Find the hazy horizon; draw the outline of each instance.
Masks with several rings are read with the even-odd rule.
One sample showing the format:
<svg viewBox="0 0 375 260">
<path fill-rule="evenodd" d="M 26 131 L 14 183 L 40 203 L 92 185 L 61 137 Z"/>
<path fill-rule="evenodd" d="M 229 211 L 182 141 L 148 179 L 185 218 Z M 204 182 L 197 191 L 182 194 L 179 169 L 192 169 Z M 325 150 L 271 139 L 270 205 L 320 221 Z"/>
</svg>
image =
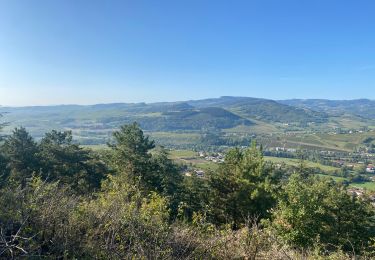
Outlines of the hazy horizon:
<svg viewBox="0 0 375 260">
<path fill-rule="evenodd" d="M 66 103 L 44 104 L 36 104 L 16 105 L 12 105 L 0 104 L 0 107 L 33 107 L 64 106 L 87 106 L 98 105 L 121 104 L 139 104 L 146 103 L 144 104 L 166 103 L 182 102 L 193 101 L 211 99 L 218 99 L 224 97 L 246 98 L 250 98 L 270 100 L 276 101 L 295 100 L 318 100 L 341 101 L 345 101 L 366 100 L 375 101 L 374 99 L 363 98 L 347 99 L 340 99 L 318 98 L 297 98 L 277 99 L 273 99 L 261 97 L 243 96 L 215 96 L 211 97 L 205 97 L 197 99 L 174 100 L 168 100 L 154 101 L 148 102 L 140 100 L 140 101 L 129 102 L 121 101 L 114 101 L 94 103 Z"/>
</svg>

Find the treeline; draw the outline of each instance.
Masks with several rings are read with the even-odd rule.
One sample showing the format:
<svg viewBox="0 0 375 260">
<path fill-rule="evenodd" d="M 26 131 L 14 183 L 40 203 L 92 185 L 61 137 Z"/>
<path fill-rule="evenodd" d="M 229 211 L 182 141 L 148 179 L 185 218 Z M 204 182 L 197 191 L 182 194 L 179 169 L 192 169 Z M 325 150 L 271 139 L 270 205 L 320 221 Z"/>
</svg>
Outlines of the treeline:
<svg viewBox="0 0 375 260">
<path fill-rule="evenodd" d="M 96 152 L 73 143 L 71 133 L 54 131 L 46 134 L 40 142 L 35 142 L 24 128 L 16 129 L 0 143 L 0 258 L 38 257 L 73 259 L 268 259 L 328 258 L 335 259 L 349 259 L 355 256 L 365 259 L 375 257 L 375 211 L 368 198 L 351 195 L 347 192 L 346 187 L 329 180 L 313 177 L 302 164 L 292 172 L 285 171 L 263 161 L 262 152 L 254 144 L 246 149 L 232 149 L 226 154 L 225 161 L 216 172 L 208 172 L 204 178 L 183 175 L 180 167 L 168 158 L 168 153 L 143 134 L 139 126 L 135 123 L 123 126 L 113 134 L 113 142 L 108 145 L 108 149 Z"/>
</svg>

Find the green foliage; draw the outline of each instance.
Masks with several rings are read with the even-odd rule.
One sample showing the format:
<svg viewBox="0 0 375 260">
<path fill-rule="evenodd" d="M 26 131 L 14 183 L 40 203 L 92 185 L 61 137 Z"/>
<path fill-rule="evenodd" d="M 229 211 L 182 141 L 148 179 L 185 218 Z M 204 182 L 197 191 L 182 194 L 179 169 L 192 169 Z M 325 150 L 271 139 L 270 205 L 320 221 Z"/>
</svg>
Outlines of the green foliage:
<svg viewBox="0 0 375 260">
<path fill-rule="evenodd" d="M 5 157 L 0 153 L 0 188 L 4 186 L 4 185 L 8 183 L 9 173 L 9 168 L 7 168 L 7 161 Z"/>
<path fill-rule="evenodd" d="M 209 210 L 209 199 L 210 189 L 207 180 L 200 178 L 193 174 L 191 177 L 185 177 L 183 182 L 184 192 L 182 195 L 178 208 L 178 215 L 179 219 L 188 222 L 192 221 L 194 213 L 207 213 Z"/>
<path fill-rule="evenodd" d="M 133 124 L 124 126 L 118 131 L 114 133 L 115 143 L 110 145 L 113 150 L 113 155 L 112 164 L 119 175 L 123 175 L 123 178 L 140 189 L 146 194 L 152 191 L 157 192 L 169 199 L 172 212 L 172 217 L 176 215 L 182 188 L 181 184 L 183 179 L 178 167 L 168 158 L 168 154 L 165 149 L 159 147 L 151 153 L 151 150 L 155 147 L 154 142 L 144 135 L 138 124 L 134 123 Z"/>
<path fill-rule="evenodd" d="M 6 187 L 1 190 L 0 203 L 0 228 L 1 232 L 0 239 L 0 256 L 7 258 L 18 258 L 22 256 L 52 256 L 61 257 L 68 248 L 72 248 L 77 241 L 78 237 L 75 229 L 70 224 L 70 216 L 78 203 L 77 198 L 66 188 L 59 187 L 58 183 L 48 183 L 44 182 L 39 178 L 34 178 L 23 187 Z"/>
<path fill-rule="evenodd" d="M 0 126 L 0 134 L 3 129 L 7 124 L 8 123 L 2 123 L 1 121 Z M 2 141 L 4 137 L 1 133 L 0 136 L 0 141 Z M 0 113 L 0 120 L 3 116 L 4 115 Z"/>
<path fill-rule="evenodd" d="M 91 151 L 83 149 L 72 142 L 72 136 L 71 132 L 64 132 L 52 131 L 44 136 L 38 145 L 24 128 L 16 128 L 11 135 L 7 137 L 1 147 L 0 160 L 0 178 L 0 187 L 5 184 L 16 186 L 20 183 L 24 188 L 33 175 L 40 176 L 44 179 L 51 182 L 58 180 L 61 184 L 68 184 L 71 188 L 79 193 L 83 193 L 100 188 L 100 182 L 108 172 L 107 166 Z"/>
<path fill-rule="evenodd" d="M 109 146 L 113 149 L 113 164 L 118 172 L 128 175 L 131 182 L 135 184 L 141 181 L 145 188 L 149 188 L 149 184 L 153 182 L 153 176 L 150 176 L 150 161 L 151 157 L 150 150 L 154 148 L 154 142 L 149 140 L 149 138 L 144 136 L 143 132 L 137 123 L 132 123 L 134 124 L 122 126 L 119 131 L 113 132 L 114 143 Z"/>
<path fill-rule="evenodd" d="M 169 206 L 171 210 L 171 216 L 176 217 L 178 206 L 183 195 L 184 191 L 183 181 L 183 177 L 180 172 L 180 168 L 171 160 L 167 157 L 169 156 L 166 150 L 162 147 L 158 147 L 158 149 L 153 153 L 151 162 L 153 171 L 157 181 L 153 183 L 154 187 L 154 190 L 169 200 Z"/>
<path fill-rule="evenodd" d="M 42 139 L 39 146 L 39 156 L 42 166 L 42 176 L 46 179 L 53 181 L 58 180 L 62 183 L 70 185 L 75 190 L 82 193 L 99 188 L 101 181 L 108 172 L 107 167 L 90 151 L 82 148 L 72 142 L 72 134 L 70 131 L 66 132 L 60 132 L 53 130 Z"/>
<path fill-rule="evenodd" d="M 230 150 L 225 157 L 225 163 L 221 165 L 217 173 L 211 175 L 210 182 L 212 215 L 216 223 L 233 223 L 233 228 L 239 228 L 245 221 L 248 217 L 258 217 L 262 218 L 268 216 L 268 211 L 275 203 L 275 192 L 277 180 L 271 173 L 272 169 L 265 167 L 263 159 L 262 152 L 256 148 L 256 144 L 254 142 L 253 145 L 244 151 L 237 148 Z"/>
<path fill-rule="evenodd" d="M 13 134 L 6 139 L 0 149 L 0 258 L 113 259 L 347 259 L 353 257 L 374 257 L 375 226 L 374 209 L 366 195 L 359 197 L 349 194 L 346 188 L 330 180 L 314 178 L 311 174 L 306 174 L 303 161 L 296 167 L 287 172 L 282 168 L 275 169 L 272 164 L 264 162 L 261 148 L 257 148 L 255 143 L 247 149 L 232 149 L 226 154 L 225 161 L 216 169 L 206 172 L 203 178 L 182 175 L 182 169 L 169 159 L 167 151 L 161 147 L 154 148 L 154 142 L 144 135 L 138 124 L 122 126 L 115 134 L 110 149 L 98 153 L 84 149 L 73 143 L 71 132 L 52 131 L 46 134 L 39 143 L 35 142 L 24 128 L 14 130 Z"/>
<path fill-rule="evenodd" d="M 39 160 L 37 155 L 39 150 L 36 143 L 26 130 L 27 129 L 20 127 L 22 128 L 17 128 L 13 131 L 12 135 L 8 136 L 5 141 L 1 148 L 3 154 L 7 162 L 7 167 L 10 171 L 9 179 L 13 182 L 20 183 L 24 186 L 26 185 L 27 179 L 31 178 L 32 174 L 39 172 L 40 168 Z"/>
<path fill-rule="evenodd" d="M 374 208 L 366 198 L 360 198 L 348 194 L 344 187 L 339 186 L 333 182 L 325 179 L 310 178 L 306 179 L 299 175 L 295 174 L 290 177 L 288 184 L 283 188 L 283 192 L 279 199 L 277 207 L 272 213 L 273 217 L 273 221 L 271 225 L 282 239 L 293 246 L 304 248 L 312 247 L 316 242 L 320 242 L 326 245 L 342 248 L 346 251 L 350 251 L 354 250 L 358 252 L 362 249 L 367 249 L 370 245 L 371 238 L 375 237 L 375 229 Z"/>
<path fill-rule="evenodd" d="M 146 258 L 162 258 L 169 254 L 166 242 L 168 234 L 168 221 L 169 217 L 168 202 L 163 198 L 155 193 L 150 193 L 148 197 L 143 197 L 136 186 L 129 185 L 120 177 L 113 177 L 108 180 L 104 186 L 103 191 L 98 194 L 98 198 L 87 203 L 82 204 L 79 209 L 78 220 L 86 235 L 82 242 L 85 248 L 85 255 L 95 258 L 109 258 L 113 259 Z"/>
</svg>

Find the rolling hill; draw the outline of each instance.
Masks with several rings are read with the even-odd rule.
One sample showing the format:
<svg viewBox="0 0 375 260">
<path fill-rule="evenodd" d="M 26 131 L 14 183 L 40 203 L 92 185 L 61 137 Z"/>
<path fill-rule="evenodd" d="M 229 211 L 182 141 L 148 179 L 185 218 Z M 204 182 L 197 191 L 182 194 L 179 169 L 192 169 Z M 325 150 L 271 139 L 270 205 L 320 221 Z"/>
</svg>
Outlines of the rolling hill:
<svg viewBox="0 0 375 260">
<path fill-rule="evenodd" d="M 129 104 L 129 103 L 100 104 L 87 106 L 71 105 L 23 107 L 0 107 L 0 113 L 6 113 L 6 120 L 10 122 L 12 126 L 19 125 L 37 127 L 37 125 L 48 128 L 86 128 L 90 126 L 97 128 L 110 128 L 117 127 L 122 124 L 135 121 L 139 122 L 144 129 L 152 131 L 195 130 L 212 127 L 220 129 L 225 129 L 234 127 L 240 125 L 253 125 L 252 119 L 260 121 L 285 123 L 294 122 L 300 123 L 309 122 L 326 122 L 327 114 L 303 108 L 298 108 L 279 103 L 271 100 L 242 97 L 222 97 L 220 98 L 180 102 L 138 103 Z"/>
<path fill-rule="evenodd" d="M 250 118 L 268 122 L 291 123 L 322 122 L 327 122 L 327 116 L 324 112 L 319 112 L 309 109 L 296 107 L 282 104 L 272 100 L 246 97 L 233 97 L 225 96 L 215 99 L 209 99 L 193 101 L 188 101 L 189 104 L 196 107 L 205 107 L 209 106 L 222 107 L 247 118 Z"/>
<path fill-rule="evenodd" d="M 76 139 L 83 143 L 105 143 L 110 136 L 112 131 L 121 125 L 137 121 L 142 128 L 150 133 L 160 136 L 165 140 L 169 137 L 163 133 L 180 132 L 182 140 L 186 140 L 186 135 L 193 135 L 208 131 L 222 131 L 229 135 L 235 136 L 257 134 L 280 134 L 288 132 L 302 131 L 315 132 L 327 132 L 340 128 L 348 129 L 374 125 L 371 119 L 375 117 L 375 113 L 372 109 L 373 101 L 366 100 L 342 101 L 316 100 L 293 100 L 277 101 L 265 99 L 245 97 L 233 97 L 226 96 L 218 98 L 172 102 L 144 103 L 122 103 L 87 105 L 34 106 L 26 107 L 0 107 L 0 114 L 5 114 L 3 121 L 11 123 L 7 130 L 8 131 L 17 126 L 25 126 L 35 138 L 39 138 L 47 131 L 54 129 L 63 130 L 72 130 Z"/>
<path fill-rule="evenodd" d="M 304 108 L 322 112 L 332 115 L 341 116 L 339 115 L 348 114 L 369 119 L 375 119 L 375 101 L 366 99 L 348 100 L 336 100 L 314 99 L 293 99 L 289 100 L 282 100 L 277 102 L 291 106 L 300 108 Z"/>
<path fill-rule="evenodd" d="M 139 114 L 135 114 L 131 116 L 127 115 L 122 116 L 105 118 L 98 120 L 99 123 L 106 124 L 113 127 L 117 127 L 125 123 L 138 122 L 142 128 L 148 131 L 164 131 L 187 130 L 200 130 L 210 128 L 220 129 L 231 128 L 240 125 L 252 125 L 253 123 L 249 120 L 234 114 L 233 113 L 222 108 L 215 107 L 211 107 L 198 109 L 194 109 L 184 106 L 184 109 L 176 109 L 176 107 L 168 105 L 171 109 L 170 111 L 164 107 L 160 108 L 158 111 L 151 108 L 149 113 L 143 112 Z"/>
</svg>

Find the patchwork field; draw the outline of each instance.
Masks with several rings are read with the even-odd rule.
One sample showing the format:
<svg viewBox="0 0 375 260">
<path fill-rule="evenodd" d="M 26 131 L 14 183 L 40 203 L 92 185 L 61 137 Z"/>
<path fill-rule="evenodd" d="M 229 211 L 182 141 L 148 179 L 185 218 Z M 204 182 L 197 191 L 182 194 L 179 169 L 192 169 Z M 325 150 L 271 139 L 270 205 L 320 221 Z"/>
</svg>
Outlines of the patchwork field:
<svg viewBox="0 0 375 260">
<path fill-rule="evenodd" d="M 205 159 L 198 156 L 198 153 L 190 150 L 169 150 L 170 158 L 179 163 L 182 163 L 198 169 L 205 170 L 214 170 L 218 168 L 219 164 Z M 349 181 L 349 178 L 346 178 L 333 175 L 335 172 L 339 172 L 341 168 L 330 166 L 328 166 L 313 162 L 309 161 L 304 161 L 305 166 L 308 168 L 318 168 L 327 174 L 316 174 L 323 178 L 330 178 L 338 182 Z M 275 164 L 283 164 L 291 166 L 296 166 L 301 162 L 297 159 L 283 158 L 278 157 L 264 156 L 265 161 L 269 161 Z M 360 188 L 366 189 L 370 191 L 375 191 L 375 182 L 369 181 L 368 182 L 354 183 L 350 183 L 350 186 Z"/>
</svg>

